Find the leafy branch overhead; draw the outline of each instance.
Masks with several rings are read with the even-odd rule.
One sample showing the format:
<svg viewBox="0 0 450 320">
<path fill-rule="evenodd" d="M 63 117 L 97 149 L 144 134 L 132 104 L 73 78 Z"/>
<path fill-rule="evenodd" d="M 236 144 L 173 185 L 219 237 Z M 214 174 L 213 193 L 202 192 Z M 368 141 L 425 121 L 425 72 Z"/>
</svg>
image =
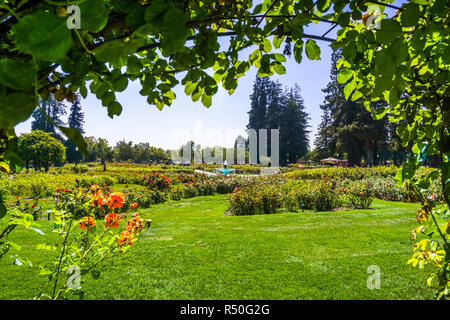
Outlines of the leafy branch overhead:
<svg viewBox="0 0 450 320">
<path fill-rule="evenodd" d="M 67 22 L 70 17 L 65 8 L 67 1 L 3 1 L 0 6 L 0 128 L 11 128 L 28 118 L 35 109 L 40 98 L 45 99 L 53 93 L 57 99 L 73 101 L 75 91 L 86 97 L 89 90 L 99 98 L 111 117 L 121 115 L 122 107 L 116 98 L 116 93 L 124 91 L 130 81 L 139 80 L 142 88 L 139 93 L 146 97 L 149 104 L 162 108 L 170 105 L 176 97 L 173 89 L 179 82 L 175 75 L 183 71 L 181 83 L 185 88 L 185 93 L 209 108 L 220 84 L 231 94 L 236 89 L 238 81 L 252 66 L 257 67 L 259 76 L 285 73 L 286 55 L 293 53 L 296 60 L 300 63 L 304 51 L 309 59 L 320 60 L 320 49 L 315 40 L 329 41 L 334 49 L 342 48 L 344 57 L 339 66 L 341 70 L 340 80 L 347 83 L 345 87 L 346 98 L 357 100 L 364 97 L 367 109 L 371 100 L 384 99 L 390 104 L 393 119 L 412 118 L 404 109 L 406 97 L 416 97 L 407 101 L 414 112 L 421 113 L 420 105 L 441 106 L 447 97 L 450 51 L 448 31 L 448 6 L 445 0 L 414 0 L 398 9 L 393 17 L 382 19 L 379 28 L 368 28 L 367 6 L 378 5 L 382 13 L 385 7 L 396 8 L 392 4 L 366 0 L 303 0 L 299 1 L 277 0 L 266 0 L 261 3 L 248 0 L 221 0 L 213 1 L 163 0 L 142 1 L 132 0 L 103 0 L 73 1 L 79 6 L 81 14 L 81 29 L 68 30 Z M 339 27 L 337 40 L 305 33 L 303 28 L 313 23 L 329 24 L 330 28 Z M 375 110 L 375 117 L 382 117 L 388 110 Z M 411 131 L 409 140 L 420 132 L 419 128 Z M 241 51 L 252 46 L 251 52 L 247 57 Z M 428 118 L 427 127 L 434 126 L 435 119 Z M 433 96 L 421 95 L 424 90 L 434 92 Z M 407 131 L 406 124 L 398 129 L 403 133 Z M 284 55 L 276 51 L 284 45 Z M 436 150 L 436 144 L 431 144 L 430 151 Z M 229 41 L 218 41 L 222 37 L 228 37 Z M 75 137 L 74 132 L 67 132 L 70 136 Z"/>
<path fill-rule="evenodd" d="M 122 107 L 115 93 L 125 91 L 130 81 L 139 80 L 141 87 L 140 94 L 146 97 L 149 104 L 161 109 L 170 105 L 176 97 L 173 88 L 180 83 L 175 74 L 181 73 L 181 82 L 187 95 L 209 107 L 220 85 L 231 94 L 236 89 L 238 81 L 252 66 L 258 69 L 259 76 L 285 73 L 286 55 L 292 55 L 300 63 L 304 52 L 310 60 L 319 60 L 321 51 L 316 41 L 321 40 L 331 44 L 334 49 L 342 48 L 344 59 L 339 62 L 340 80 L 345 82 L 345 97 L 357 100 L 365 99 L 366 108 L 370 109 L 370 100 L 386 100 L 392 108 L 389 113 L 394 120 L 408 119 L 413 122 L 412 112 L 424 113 L 420 106 L 425 104 L 439 108 L 447 98 L 450 52 L 448 26 L 448 6 L 445 0 L 414 0 L 398 9 L 394 16 L 382 18 L 379 28 L 370 28 L 369 6 L 377 5 L 382 13 L 387 6 L 392 10 L 395 6 L 386 2 L 359 0 L 266 0 L 259 2 L 248 0 L 212 0 L 208 1 L 168 0 L 139 1 L 135 0 L 105 0 L 73 1 L 80 9 L 80 29 L 68 30 L 67 21 L 72 18 L 66 11 L 67 1 L 11 1 L 1 0 L 0 6 L 0 128 L 12 128 L 18 123 L 27 120 L 38 104 L 39 98 L 45 100 L 53 93 L 56 99 L 73 101 L 75 91 L 86 97 L 89 91 L 100 99 L 110 117 L 121 115 Z M 425 115 L 426 127 L 416 126 L 408 131 L 406 122 L 399 127 L 400 135 L 410 141 L 424 129 L 428 138 L 437 120 Z M 304 28 L 314 22 L 329 25 L 331 30 L 338 26 L 337 38 L 304 33 Z M 83 150 L 81 135 L 61 128 Z M 387 109 L 374 110 L 374 117 L 379 118 L 386 114 Z M 429 146 L 431 153 L 436 150 L 436 142 Z M 245 55 L 242 50 L 248 48 L 251 52 Z M 433 95 L 422 95 L 430 91 Z"/>
<path fill-rule="evenodd" d="M 254 7 L 252 1 L 172 1 L 160 0 L 146 1 L 124 0 L 111 1 L 101 0 L 77 1 L 81 12 L 81 30 L 71 30 L 67 29 L 66 22 L 69 17 L 64 8 L 55 1 L 0 1 L 0 34 L 2 41 L 0 48 L 0 126 L 9 128 L 29 117 L 38 102 L 37 95 L 44 99 L 53 93 L 60 99 L 72 99 L 74 92 L 80 92 L 84 98 L 87 94 L 87 82 L 91 92 L 95 94 L 107 109 L 110 117 L 121 114 L 122 108 L 114 93 L 126 90 L 129 81 L 139 79 L 142 86 L 141 94 L 147 97 L 148 103 L 161 109 L 170 105 L 175 97 L 173 87 L 178 84 L 175 73 L 186 71 L 182 83 L 194 101 L 201 100 L 208 108 L 211 104 L 211 96 L 216 93 L 218 83 L 231 93 L 236 89 L 238 79 L 253 65 L 258 68 L 260 76 L 286 72 L 281 65 L 285 60 L 280 54 L 273 54 L 268 35 L 276 35 L 273 39 L 273 46 L 278 49 L 287 35 L 294 48 L 295 58 L 300 61 L 304 38 L 333 40 L 329 38 L 303 34 L 303 26 L 315 21 L 327 21 L 345 26 L 349 21 L 342 22 L 343 6 L 333 14 L 321 16 L 330 6 L 330 2 L 319 1 L 316 6 L 310 1 L 266 1 Z M 305 47 L 308 58 L 319 59 L 320 49 L 313 40 L 308 40 Z M 253 44 L 257 46 L 250 59 L 244 59 L 237 53 Z M 227 48 L 217 40 L 222 36 L 231 36 Z M 361 4 L 352 14 L 357 19 L 365 7 Z M 205 70 L 212 67 L 215 72 L 212 78 Z"/>
</svg>

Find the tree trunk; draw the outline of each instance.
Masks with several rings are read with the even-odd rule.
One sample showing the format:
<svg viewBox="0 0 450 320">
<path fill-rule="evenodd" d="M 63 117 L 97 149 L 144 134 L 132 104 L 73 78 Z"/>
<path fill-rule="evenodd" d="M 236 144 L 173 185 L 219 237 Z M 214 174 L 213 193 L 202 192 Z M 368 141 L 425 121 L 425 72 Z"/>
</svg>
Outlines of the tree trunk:
<svg viewBox="0 0 450 320">
<path fill-rule="evenodd" d="M 378 164 L 378 145 L 377 141 L 374 141 L 373 146 L 373 162 L 374 166 L 377 166 Z"/>
</svg>

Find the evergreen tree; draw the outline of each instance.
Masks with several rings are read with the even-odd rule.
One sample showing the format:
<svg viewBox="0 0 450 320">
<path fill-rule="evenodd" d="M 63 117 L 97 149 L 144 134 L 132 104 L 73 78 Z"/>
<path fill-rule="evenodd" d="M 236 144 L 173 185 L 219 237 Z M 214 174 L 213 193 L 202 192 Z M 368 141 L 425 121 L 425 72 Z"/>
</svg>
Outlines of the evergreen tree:
<svg viewBox="0 0 450 320">
<path fill-rule="evenodd" d="M 344 92 L 343 92 L 345 84 L 339 84 L 337 78 L 339 71 L 335 65 L 342 54 L 339 50 L 332 53 L 332 65 L 330 73 L 330 81 L 325 89 L 321 90 L 326 94 L 323 104 L 319 107 L 323 110 L 322 121 L 319 127 L 319 131 L 316 141 L 316 155 L 323 157 L 334 156 L 343 157 L 347 157 L 349 166 L 360 165 L 362 158 L 365 158 L 367 164 L 375 165 L 378 164 L 378 158 L 379 148 L 386 145 L 388 140 L 387 120 L 385 119 L 378 121 L 374 120 L 371 115 L 360 103 L 345 99 Z M 371 108 L 375 109 L 386 106 L 381 103 L 372 103 Z"/>
<path fill-rule="evenodd" d="M 82 111 L 82 107 L 80 102 L 81 98 L 77 95 L 75 100 L 70 109 L 70 112 L 68 120 L 68 126 L 77 130 L 82 134 L 85 133 L 83 128 L 84 122 L 84 114 Z M 82 154 L 78 151 L 76 146 L 68 139 L 65 143 L 67 150 L 66 149 L 67 158 L 67 162 L 73 162 L 78 163 L 82 158 Z"/>
<path fill-rule="evenodd" d="M 270 81 L 267 90 L 268 104 L 267 108 L 266 123 L 265 127 L 267 128 L 267 152 L 269 157 L 271 152 L 272 146 L 270 129 L 280 129 L 280 118 L 282 113 L 285 109 L 285 98 L 283 92 L 282 85 L 278 82 Z M 279 155 L 281 164 L 285 164 L 287 160 L 284 153 L 282 152 L 281 143 L 281 135 L 280 137 L 280 153 Z"/>
<path fill-rule="evenodd" d="M 285 103 L 279 117 L 280 139 L 280 158 L 281 164 L 293 163 L 297 162 L 298 159 L 306 154 L 308 150 L 308 123 L 309 117 L 305 110 L 304 102 L 300 92 L 300 86 L 296 85 L 286 93 L 284 98 L 282 99 Z"/>
<path fill-rule="evenodd" d="M 41 101 L 40 107 L 44 110 L 49 117 L 58 125 L 64 125 L 64 123 L 61 119 L 61 116 L 63 116 L 67 113 L 66 109 L 66 105 L 56 100 L 53 95 L 49 99 L 45 101 Z M 40 130 L 49 133 L 53 133 L 54 137 L 61 141 L 65 141 L 60 135 L 56 133 L 54 125 L 51 123 L 41 111 L 39 107 L 33 112 L 32 116 L 34 119 L 31 124 L 32 131 L 36 130 Z"/>
<path fill-rule="evenodd" d="M 285 105 L 283 90 L 281 85 L 278 81 L 276 82 L 270 81 L 267 89 L 268 103 L 266 121 L 266 126 L 264 126 L 268 129 L 279 129 L 280 123 L 280 116 L 284 109 Z"/>
<path fill-rule="evenodd" d="M 263 78 L 257 76 L 254 83 L 252 95 L 250 97 L 251 103 L 251 107 L 249 113 L 249 122 L 246 129 L 255 129 L 257 136 L 257 160 L 259 163 L 259 129 L 262 129 L 266 127 L 266 121 L 267 103 L 268 105 L 267 97 L 267 93 L 270 82 L 267 77 Z"/>
<path fill-rule="evenodd" d="M 253 91 L 250 97 L 251 103 L 251 107 L 249 113 L 249 122 L 247 126 L 248 129 L 253 129 L 257 130 L 265 127 L 266 121 L 267 97 L 267 88 L 269 84 L 268 78 L 264 78 L 256 77 L 253 87 Z"/>
</svg>

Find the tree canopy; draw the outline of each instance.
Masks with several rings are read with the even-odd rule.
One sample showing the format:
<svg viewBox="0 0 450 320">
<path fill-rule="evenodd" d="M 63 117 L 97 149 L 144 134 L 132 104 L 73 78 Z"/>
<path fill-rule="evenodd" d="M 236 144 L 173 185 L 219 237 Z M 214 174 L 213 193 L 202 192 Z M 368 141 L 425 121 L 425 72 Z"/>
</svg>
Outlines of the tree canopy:
<svg viewBox="0 0 450 320">
<path fill-rule="evenodd" d="M 450 64 L 449 8 L 447 0 L 411 0 L 400 7 L 391 4 L 395 1 L 337 0 L 265 0 L 257 3 L 251 0 L 154 0 L 146 1 L 124 0 L 81 0 L 70 2 L 79 6 L 81 13 L 81 30 L 67 28 L 66 1 L 46 0 L 0 0 L 0 125 L 1 171 L 19 166 L 14 144 L 18 142 L 12 129 L 16 124 L 29 118 L 39 103 L 39 98 L 46 99 L 53 93 L 58 100 L 74 101 L 76 91 L 86 98 L 88 89 L 100 99 L 111 117 L 121 114 L 122 108 L 116 97 L 116 92 L 124 91 L 130 81 L 138 80 L 142 87 L 140 94 L 146 97 L 149 104 L 160 108 L 170 105 L 176 97 L 172 89 L 180 83 L 175 74 L 181 73 L 181 82 L 187 95 L 209 107 L 220 84 L 231 94 L 236 89 L 238 81 L 252 66 L 257 68 L 259 77 L 285 73 L 286 56 L 292 53 L 297 62 L 301 62 L 303 50 L 311 61 L 320 59 L 320 49 L 315 40 L 329 41 L 334 49 L 342 48 L 343 58 L 336 63 L 339 70 L 338 81 L 344 85 L 345 99 L 360 100 L 377 120 L 389 113 L 389 121 L 399 124 L 396 129 L 404 146 L 413 143 L 412 150 L 418 157 L 409 160 L 397 176 L 419 192 L 434 179 L 440 178 L 447 212 L 450 204 L 450 117 L 449 78 Z M 426 250 L 445 250 L 446 263 L 439 266 L 440 274 L 450 274 L 450 244 L 435 218 L 438 212 L 434 204 L 423 199 L 423 212 L 433 217 L 434 227 L 441 240 Z M 414 174 L 428 155 L 438 155 L 441 167 L 425 178 Z M 321 35 L 307 34 L 303 28 L 314 22 L 329 24 L 330 30 L 339 27 L 336 39 L 327 38 L 328 31 Z M 86 153 L 87 147 L 79 131 L 73 128 L 57 127 Z M 382 14 L 386 6 L 398 10 L 393 16 L 375 18 L 374 4 Z M 382 100 L 389 104 L 372 110 L 372 103 Z M 440 295 L 448 294 L 448 282 L 440 285 Z M 255 48 L 248 57 L 239 53 L 249 47 Z M 220 37 L 229 37 L 229 44 L 219 43 Z M 284 46 L 283 54 L 276 51 Z"/>
<path fill-rule="evenodd" d="M 27 168 L 30 161 L 32 161 L 35 168 L 41 168 L 43 165 L 47 172 L 50 164 L 63 164 L 66 158 L 66 151 L 64 145 L 50 134 L 39 130 L 35 130 L 28 134 L 24 134 L 20 137 L 20 141 L 18 147 L 18 151 L 23 160 L 25 160 L 27 164 Z"/>
</svg>

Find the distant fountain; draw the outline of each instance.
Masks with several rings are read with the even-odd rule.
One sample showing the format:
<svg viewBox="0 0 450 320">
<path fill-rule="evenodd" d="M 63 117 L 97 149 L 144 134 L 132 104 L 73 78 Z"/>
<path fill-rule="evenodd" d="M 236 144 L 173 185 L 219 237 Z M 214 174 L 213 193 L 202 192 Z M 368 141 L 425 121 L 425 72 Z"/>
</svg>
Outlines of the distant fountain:
<svg viewBox="0 0 450 320">
<path fill-rule="evenodd" d="M 229 168 L 231 169 L 228 169 L 228 165 L 226 160 L 225 160 L 222 165 L 222 168 L 219 168 L 215 169 L 216 173 L 219 173 L 224 175 L 228 175 L 228 173 L 235 173 L 235 169 Z"/>
</svg>

